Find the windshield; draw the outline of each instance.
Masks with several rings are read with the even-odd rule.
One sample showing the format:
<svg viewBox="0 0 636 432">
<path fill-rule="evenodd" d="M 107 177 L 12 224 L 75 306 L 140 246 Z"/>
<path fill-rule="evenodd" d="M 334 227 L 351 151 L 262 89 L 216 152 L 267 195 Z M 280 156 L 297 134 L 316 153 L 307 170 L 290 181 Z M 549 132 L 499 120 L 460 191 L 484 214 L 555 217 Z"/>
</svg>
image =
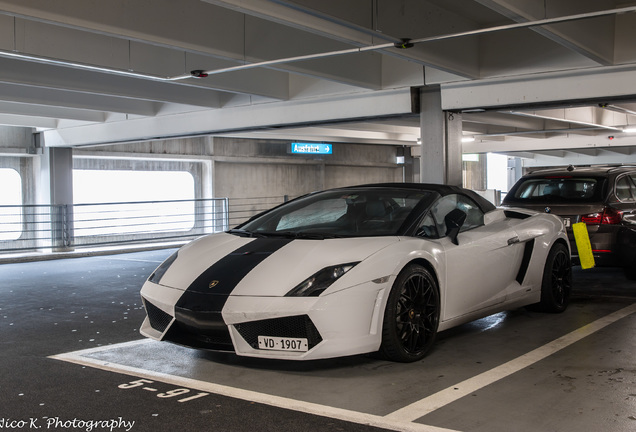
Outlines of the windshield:
<svg viewBox="0 0 636 432">
<path fill-rule="evenodd" d="M 273 236 L 277 235 L 304 238 L 324 238 L 398 235 L 403 224 L 416 206 L 430 196 L 431 192 L 382 188 L 365 189 L 361 188 L 320 192 L 290 202 L 260 216 L 230 231 L 232 234 L 255 236 Z"/>
<path fill-rule="evenodd" d="M 583 177 L 553 176 L 555 177 L 533 178 L 527 179 L 516 186 L 505 198 L 505 202 L 524 202 L 528 203 L 535 202 L 559 202 L 570 203 L 600 201 L 602 192 L 603 178 Z"/>
</svg>

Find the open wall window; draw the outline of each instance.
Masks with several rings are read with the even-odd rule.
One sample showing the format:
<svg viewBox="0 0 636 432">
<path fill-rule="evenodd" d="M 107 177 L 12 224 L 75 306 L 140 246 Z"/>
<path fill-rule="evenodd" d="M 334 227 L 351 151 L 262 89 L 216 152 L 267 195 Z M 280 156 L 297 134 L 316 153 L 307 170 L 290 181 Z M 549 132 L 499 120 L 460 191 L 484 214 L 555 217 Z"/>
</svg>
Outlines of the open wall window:
<svg viewBox="0 0 636 432">
<path fill-rule="evenodd" d="M 0 168 L 0 240 L 17 240 L 22 234 L 22 183 L 20 174 L 15 169 L 4 168 Z"/>
<path fill-rule="evenodd" d="M 185 171 L 144 171 L 122 170 L 92 170 L 76 169 L 73 173 L 74 223 L 75 236 L 87 236 L 147 232 L 186 231 L 192 229 L 195 223 L 195 188 L 193 175 Z"/>
</svg>

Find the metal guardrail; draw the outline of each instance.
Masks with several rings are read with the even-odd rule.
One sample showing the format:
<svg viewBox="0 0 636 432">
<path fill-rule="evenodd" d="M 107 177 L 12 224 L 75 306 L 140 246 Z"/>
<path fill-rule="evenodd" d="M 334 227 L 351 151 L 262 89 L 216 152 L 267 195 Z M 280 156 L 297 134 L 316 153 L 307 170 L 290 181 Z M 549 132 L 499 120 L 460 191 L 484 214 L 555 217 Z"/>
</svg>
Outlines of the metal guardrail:
<svg viewBox="0 0 636 432">
<path fill-rule="evenodd" d="M 285 195 L 285 196 L 249 198 L 234 198 L 229 201 L 228 222 L 231 227 L 238 225 L 246 221 L 251 217 L 266 210 L 270 209 L 283 203 L 289 200 L 289 196 Z"/>
<path fill-rule="evenodd" d="M 136 243 L 146 243 L 180 241 L 187 240 L 203 235 L 229 229 L 228 198 L 216 199 L 182 200 L 65 205 L 42 205 L 0 206 L 0 253 L 40 251 L 65 251 L 79 248 L 122 245 Z"/>
<path fill-rule="evenodd" d="M 0 206 L 0 254 L 42 251 L 68 251 L 81 249 L 122 245 L 179 242 L 187 241 L 203 235 L 227 230 L 247 220 L 253 216 L 289 200 L 288 196 L 244 198 L 231 199 L 225 198 L 209 199 L 133 202 L 63 205 L 42 205 Z"/>
</svg>

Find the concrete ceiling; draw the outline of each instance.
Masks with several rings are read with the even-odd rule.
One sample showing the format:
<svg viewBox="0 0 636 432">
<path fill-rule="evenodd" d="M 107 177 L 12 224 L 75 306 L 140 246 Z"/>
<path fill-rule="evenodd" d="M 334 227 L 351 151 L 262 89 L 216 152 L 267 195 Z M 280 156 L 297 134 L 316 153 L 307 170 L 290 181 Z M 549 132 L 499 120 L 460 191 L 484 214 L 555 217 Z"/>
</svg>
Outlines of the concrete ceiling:
<svg viewBox="0 0 636 432">
<path fill-rule="evenodd" d="M 592 0 L 137 0 L 0 0 L 0 124 L 41 129 L 47 146 L 81 146 L 200 134 L 336 142 L 355 142 L 414 146 L 421 133 L 417 111 L 417 89 L 425 85 L 441 86 L 443 108 L 462 116 L 464 135 L 475 140 L 464 144 L 464 152 L 497 152 L 534 159 L 576 157 L 577 161 L 631 158 L 636 152 L 636 136 L 623 131 L 636 123 L 636 1 Z"/>
</svg>

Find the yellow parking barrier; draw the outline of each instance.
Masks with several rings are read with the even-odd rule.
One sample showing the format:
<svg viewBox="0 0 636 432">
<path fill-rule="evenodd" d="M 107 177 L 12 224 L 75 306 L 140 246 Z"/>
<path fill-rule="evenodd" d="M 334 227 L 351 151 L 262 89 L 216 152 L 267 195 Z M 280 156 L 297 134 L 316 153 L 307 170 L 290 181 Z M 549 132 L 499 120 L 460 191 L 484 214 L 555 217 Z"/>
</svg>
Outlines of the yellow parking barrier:
<svg viewBox="0 0 636 432">
<path fill-rule="evenodd" d="M 582 269 L 594 268 L 595 264 L 588 232 L 586 224 L 582 222 L 572 225 L 574 236 Z"/>
</svg>

